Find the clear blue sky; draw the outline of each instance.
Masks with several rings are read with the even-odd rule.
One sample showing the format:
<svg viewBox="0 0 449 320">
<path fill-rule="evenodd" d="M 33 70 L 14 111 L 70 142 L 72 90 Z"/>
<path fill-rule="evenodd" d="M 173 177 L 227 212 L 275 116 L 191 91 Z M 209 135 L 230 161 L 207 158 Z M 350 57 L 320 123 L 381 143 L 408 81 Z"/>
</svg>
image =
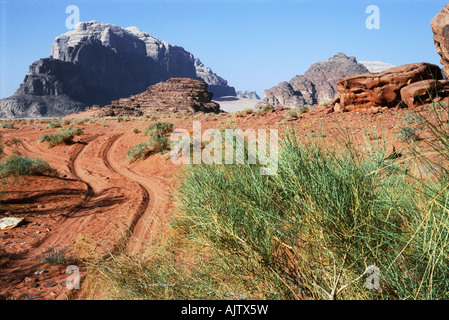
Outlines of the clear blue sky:
<svg viewBox="0 0 449 320">
<path fill-rule="evenodd" d="M 305 72 L 313 62 L 325 60 L 339 52 L 354 56 L 359 60 L 380 60 L 396 65 L 417 62 L 428 62 L 440 65 L 440 58 L 436 52 L 433 42 L 430 22 L 448 1 L 436 0 L 235 0 L 112 0 L 107 1 L 23 0 L 0 0 L 0 99 L 13 94 L 22 82 L 30 64 L 38 59 L 50 56 L 50 47 L 55 37 L 68 31 L 66 27 L 66 6 L 73 4 L 79 6 L 81 22 L 95 20 L 124 27 L 135 26 L 162 40 L 185 48 L 238 90 L 256 90 L 262 97 L 264 90 Z M 365 23 L 369 15 L 365 12 L 368 5 L 377 5 L 380 9 L 380 30 L 367 30 Z"/>
</svg>

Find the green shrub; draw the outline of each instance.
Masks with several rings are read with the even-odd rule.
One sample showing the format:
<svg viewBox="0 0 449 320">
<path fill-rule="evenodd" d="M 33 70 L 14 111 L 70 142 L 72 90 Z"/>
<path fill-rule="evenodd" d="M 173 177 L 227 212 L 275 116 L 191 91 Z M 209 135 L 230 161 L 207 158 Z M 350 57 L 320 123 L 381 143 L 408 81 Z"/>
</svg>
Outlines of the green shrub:
<svg viewBox="0 0 449 320">
<path fill-rule="evenodd" d="M 144 160 L 149 156 L 154 153 L 162 152 L 168 149 L 168 138 L 165 136 L 151 136 L 146 142 L 142 143 L 135 144 L 132 149 L 129 150 L 127 154 L 127 161 L 132 162 L 139 160 Z"/>
<path fill-rule="evenodd" d="M 47 142 L 49 147 L 53 147 L 60 144 L 64 143 L 68 143 L 72 141 L 74 137 L 74 136 L 81 135 L 83 134 L 83 130 L 80 128 L 69 128 L 57 133 L 51 133 L 45 134 L 40 136 L 38 140 L 39 143 Z"/>
<path fill-rule="evenodd" d="M 287 111 L 285 117 L 288 119 L 298 119 L 299 115 L 299 110 L 297 109 L 292 109 Z"/>
<path fill-rule="evenodd" d="M 174 127 L 174 124 L 167 122 L 163 122 L 159 121 L 149 124 L 142 132 L 142 134 L 151 136 L 153 135 L 160 136 L 164 136 L 169 133 L 173 131 Z"/>
<path fill-rule="evenodd" d="M 55 174 L 56 170 L 50 167 L 50 166 L 46 161 L 36 158 L 30 158 L 25 156 L 19 155 L 13 155 L 2 160 L 0 164 L 0 175 L 2 178 L 10 176 L 23 176 L 36 175 Z"/>
<path fill-rule="evenodd" d="M 60 120 L 56 120 L 54 121 L 53 121 L 47 124 L 46 129 L 50 129 L 59 128 L 61 127 L 62 121 Z"/>
<path fill-rule="evenodd" d="M 0 128 L 9 129 L 13 129 L 15 128 L 13 123 L 0 123 Z"/>
<path fill-rule="evenodd" d="M 68 264 L 72 263 L 76 260 L 68 254 L 68 249 L 66 248 L 49 247 L 41 254 L 40 259 L 43 263 L 54 264 Z"/>
<path fill-rule="evenodd" d="M 413 142 L 418 140 L 419 139 L 419 135 L 417 132 L 418 130 L 416 129 L 418 128 L 405 126 L 406 127 L 403 127 L 399 128 L 398 137 L 399 140 L 406 142 Z"/>
<path fill-rule="evenodd" d="M 261 109 L 262 113 L 267 113 L 269 111 L 274 110 L 274 107 L 270 104 L 268 104 Z"/>
</svg>

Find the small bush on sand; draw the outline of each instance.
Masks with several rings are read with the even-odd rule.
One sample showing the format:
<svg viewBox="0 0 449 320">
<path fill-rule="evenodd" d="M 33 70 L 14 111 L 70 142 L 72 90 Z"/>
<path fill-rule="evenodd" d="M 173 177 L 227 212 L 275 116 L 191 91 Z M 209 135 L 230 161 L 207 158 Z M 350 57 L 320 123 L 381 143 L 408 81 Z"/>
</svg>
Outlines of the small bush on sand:
<svg viewBox="0 0 449 320">
<path fill-rule="evenodd" d="M 0 164 L 0 177 L 4 178 L 10 176 L 18 176 L 41 175 L 51 175 L 56 173 L 56 170 L 50 167 L 50 166 L 46 161 L 36 158 L 30 158 L 25 156 L 19 155 L 13 155 L 2 160 Z"/>
<path fill-rule="evenodd" d="M 148 125 L 142 132 L 143 135 L 154 136 L 152 135 L 160 136 L 164 136 L 169 133 L 173 131 L 174 127 L 174 124 L 168 122 L 164 122 L 158 121 L 160 122 L 155 122 Z"/>
<path fill-rule="evenodd" d="M 83 130 L 79 128 L 72 128 L 56 133 L 51 133 L 45 134 L 39 137 L 38 142 L 40 143 L 47 142 L 49 147 L 53 147 L 63 143 L 68 143 L 72 141 L 73 141 L 74 136 L 81 135 L 83 134 Z"/>
<path fill-rule="evenodd" d="M 9 129 L 13 129 L 15 128 L 13 123 L 9 123 L 5 122 L 6 123 L 0 123 L 0 128 Z"/>
<path fill-rule="evenodd" d="M 47 124 L 46 129 L 49 129 L 60 128 L 62 124 L 62 121 L 60 120 L 56 120 L 54 121 L 53 121 Z"/>
<path fill-rule="evenodd" d="M 149 156 L 154 153 L 162 152 L 168 149 L 168 138 L 165 136 L 151 136 L 147 141 L 143 143 L 139 143 L 133 146 L 133 148 L 128 151 L 127 156 L 127 161 L 132 162 L 139 160 L 144 160 Z"/>
<path fill-rule="evenodd" d="M 406 126 L 404 127 L 399 128 L 398 137 L 399 140 L 406 142 L 413 142 L 418 140 L 419 138 L 419 134 L 416 132 L 418 131 L 417 128 L 413 127 Z"/>
</svg>

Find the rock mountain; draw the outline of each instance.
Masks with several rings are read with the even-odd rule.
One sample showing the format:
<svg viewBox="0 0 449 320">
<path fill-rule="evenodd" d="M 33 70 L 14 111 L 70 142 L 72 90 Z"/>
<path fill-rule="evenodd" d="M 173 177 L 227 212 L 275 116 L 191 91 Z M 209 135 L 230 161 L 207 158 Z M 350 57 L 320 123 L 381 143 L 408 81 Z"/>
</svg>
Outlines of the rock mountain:
<svg viewBox="0 0 449 320">
<path fill-rule="evenodd" d="M 62 116 L 71 112 L 78 112 L 91 105 L 106 105 L 115 100 L 143 92 L 150 86 L 174 77 L 190 78 L 204 81 L 210 85 L 209 90 L 217 97 L 224 95 L 236 95 L 234 88 L 228 86 L 227 81 L 213 73 L 211 69 L 206 67 L 189 52 L 181 47 L 172 45 L 134 27 L 124 29 L 120 27 L 95 21 L 78 23 L 73 30 L 57 37 L 51 47 L 51 56 L 34 62 L 29 69 L 29 73 L 13 96 L 0 100 L 0 117 L 6 118 L 23 117 Z"/>
<path fill-rule="evenodd" d="M 336 84 L 339 79 L 369 72 L 367 68 L 362 64 L 358 63 L 355 57 L 348 57 L 343 53 L 339 53 L 326 61 L 314 63 L 307 71 L 304 75 L 297 75 L 288 82 L 282 82 L 277 86 L 265 91 L 265 96 L 263 100 L 257 104 L 256 108 L 261 108 L 268 104 L 272 105 L 276 108 L 280 107 L 291 108 L 298 108 L 305 105 L 313 105 L 324 101 L 328 102 L 332 101 L 337 92 Z"/>
</svg>

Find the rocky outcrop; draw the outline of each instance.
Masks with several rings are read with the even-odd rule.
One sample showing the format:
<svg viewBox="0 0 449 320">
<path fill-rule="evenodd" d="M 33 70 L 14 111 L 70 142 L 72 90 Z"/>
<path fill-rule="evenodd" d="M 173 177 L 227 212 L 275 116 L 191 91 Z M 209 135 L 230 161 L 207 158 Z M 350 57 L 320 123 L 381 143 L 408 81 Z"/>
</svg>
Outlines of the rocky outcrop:
<svg viewBox="0 0 449 320">
<path fill-rule="evenodd" d="M 210 113 L 217 113 L 221 112 L 220 107 L 217 103 L 212 102 L 213 93 L 208 91 L 208 86 L 205 82 L 188 78 L 172 78 L 168 80 L 149 87 L 147 90 L 139 94 L 113 101 L 112 104 L 96 110 L 96 115 L 101 117 L 104 116 L 138 116 L 147 115 L 188 114 L 199 112 Z"/>
<path fill-rule="evenodd" d="M 424 104 L 433 102 L 440 101 L 445 98 L 449 97 L 449 81 L 443 80 L 423 80 L 411 84 L 401 89 L 400 93 L 402 102 L 409 108 L 412 108 L 420 106 Z"/>
<path fill-rule="evenodd" d="M 352 111 L 367 110 L 374 107 L 395 107 L 402 101 L 401 94 L 401 90 L 413 83 L 421 82 L 424 80 L 442 80 L 442 76 L 440 68 L 435 65 L 427 63 L 415 63 L 392 68 L 383 73 L 368 73 L 356 76 L 341 79 L 337 82 L 338 94 L 333 102 L 334 111 Z"/>
<path fill-rule="evenodd" d="M 288 82 L 282 82 L 277 86 L 265 91 L 265 97 L 256 107 L 261 108 L 269 103 L 276 108 L 282 107 L 287 108 L 298 108 L 305 105 L 312 105 L 326 101 L 332 101 L 337 91 L 336 84 L 339 79 L 368 72 L 364 65 L 357 63 L 356 57 L 348 57 L 343 53 L 339 53 L 326 61 L 314 63 L 303 76 L 296 76 Z"/>
<path fill-rule="evenodd" d="M 117 99 L 139 93 L 147 89 L 151 85 L 176 77 L 198 78 L 194 55 L 180 47 L 171 45 L 148 34 L 134 27 L 124 29 L 117 26 L 93 21 L 78 23 L 73 30 L 56 38 L 51 48 L 51 57 L 39 60 L 31 65 L 29 73 L 15 94 L 7 99 L 0 100 L 0 114 L 18 117 L 55 116 L 61 116 L 71 112 L 77 112 L 90 105 L 106 105 Z M 220 84 L 225 89 L 227 84 Z M 59 99 L 65 103 L 59 104 Z M 39 105 L 33 109 L 29 107 Z M 207 75 L 206 71 L 203 76 Z"/>
<path fill-rule="evenodd" d="M 197 58 L 194 63 L 196 71 L 196 75 L 198 79 L 202 80 L 208 84 L 210 92 L 212 92 L 215 98 L 226 96 L 236 96 L 236 92 L 234 87 L 230 87 L 227 81 L 221 77 L 215 74 L 210 68 L 205 66 L 201 61 L 201 60 Z"/>
<path fill-rule="evenodd" d="M 238 98 L 249 99 L 256 100 L 260 100 L 260 98 L 257 93 L 256 91 L 239 91 L 237 92 L 237 96 Z"/>
<path fill-rule="evenodd" d="M 438 53 L 441 57 L 441 63 L 444 67 L 444 72 L 449 76 L 449 3 L 441 11 L 441 12 L 436 15 L 431 22 L 431 27 L 434 35 L 433 37 L 435 46 Z"/>
<path fill-rule="evenodd" d="M 374 73 L 379 73 L 384 72 L 391 68 L 392 68 L 396 66 L 385 62 L 377 61 L 359 61 L 359 63 L 363 65 L 367 68 L 369 72 Z"/>
</svg>

